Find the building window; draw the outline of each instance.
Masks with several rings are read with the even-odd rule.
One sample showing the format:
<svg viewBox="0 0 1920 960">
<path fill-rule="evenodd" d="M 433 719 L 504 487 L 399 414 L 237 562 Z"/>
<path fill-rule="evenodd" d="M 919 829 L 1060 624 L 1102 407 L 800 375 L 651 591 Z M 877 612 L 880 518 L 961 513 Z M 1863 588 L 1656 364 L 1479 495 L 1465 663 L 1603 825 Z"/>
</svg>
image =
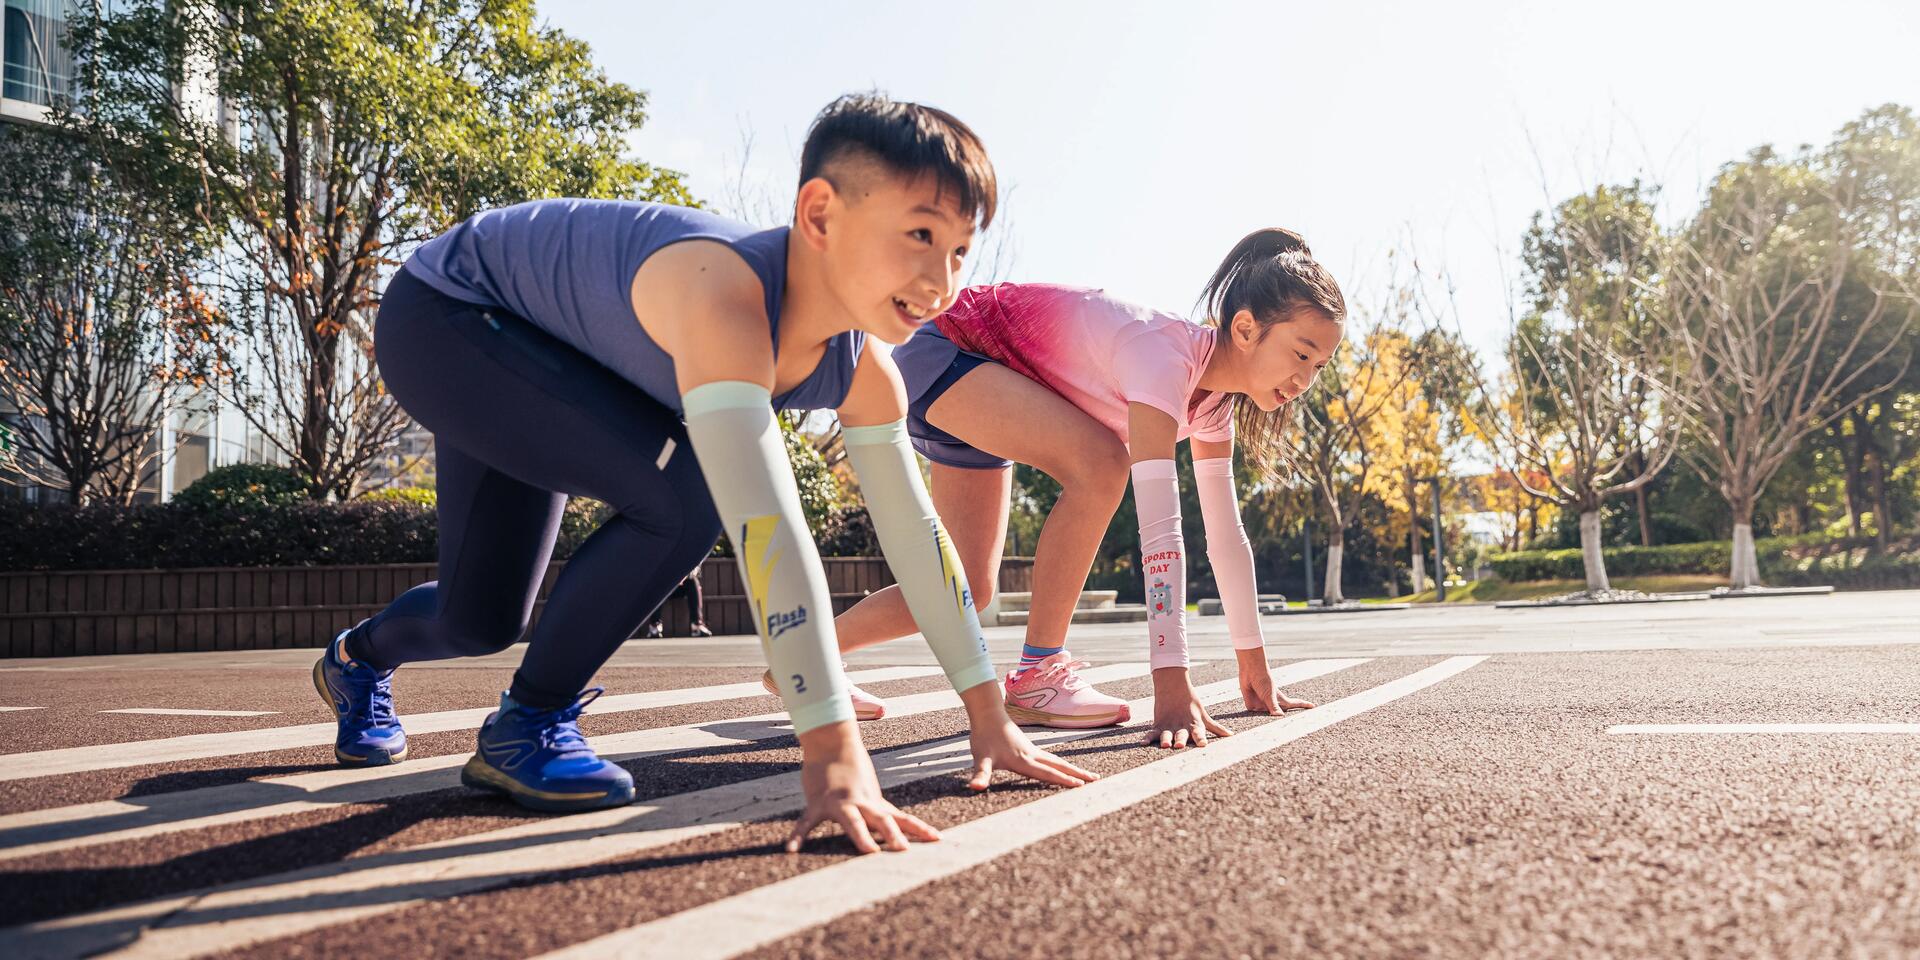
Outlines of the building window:
<svg viewBox="0 0 1920 960">
<path fill-rule="evenodd" d="M 66 15 L 72 0 L 4 0 L 4 17 L 0 19 L 0 49 L 5 53 L 0 65 L 0 96 L 43 106 L 52 105 L 54 98 L 68 94 L 72 70 L 71 58 L 65 42 Z"/>
</svg>

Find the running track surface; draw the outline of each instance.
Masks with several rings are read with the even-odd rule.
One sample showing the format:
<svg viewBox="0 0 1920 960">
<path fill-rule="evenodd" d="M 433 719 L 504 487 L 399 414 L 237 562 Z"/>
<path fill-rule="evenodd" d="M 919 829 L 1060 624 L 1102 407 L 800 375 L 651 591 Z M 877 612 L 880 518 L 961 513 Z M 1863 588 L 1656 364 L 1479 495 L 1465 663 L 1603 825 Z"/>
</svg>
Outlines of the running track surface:
<svg viewBox="0 0 1920 960">
<path fill-rule="evenodd" d="M 0 957 L 306 957 L 353 955 L 498 957 L 969 956 L 1920 956 L 1920 591 L 1566 610 L 1451 609 L 1267 618 L 1269 652 L 1289 691 L 1323 706 L 1279 719 L 1242 713 L 1222 621 L 1197 620 L 1195 678 L 1236 736 L 1175 754 L 1138 747 L 1139 730 L 1029 731 L 1106 779 L 1074 792 L 1031 787 L 1002 776 L 985 796 L 966 791 L 964 717 L 917 637 L 852 656 L 855 677 L 895 710 L 861 729 L 894 801 L 945 830 L 947 840 L 902 854 L 855 857 L 837 835 L 788 856 L 778 846 L 797 803 L 797 750 L 772 698 L 758 692 L 753 638 L 629 643 L 597 679 L 609 692 L 582 721 L 596 745 L 633 771 L 641 796 L 632 808 L 566 817 L 541 817 L 458 787 L 457 769 L 519 654 L 402 670 L 395 692 L 413 735 L 409 762 L 373 771 L 337 770 L 305 650 L 0 662 L 0 709 L 0 768 Z M 1147 710 L 1150 685 L 1133 625 L 1077 628 L 1071 642 L 1104 688 Z M 989 630 L 997 660 L 1011 660 L 1019 630 Z"/>
</svg>

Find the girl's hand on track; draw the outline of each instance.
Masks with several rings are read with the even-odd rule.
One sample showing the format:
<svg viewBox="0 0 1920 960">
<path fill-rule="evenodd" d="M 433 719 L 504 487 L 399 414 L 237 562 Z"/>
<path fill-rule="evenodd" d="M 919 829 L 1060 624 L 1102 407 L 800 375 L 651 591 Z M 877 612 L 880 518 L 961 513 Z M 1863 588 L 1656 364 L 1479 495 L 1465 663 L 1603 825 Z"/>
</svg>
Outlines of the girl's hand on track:
<svg viewBox="0 0 1920 960">
<path fill-rule="evenodd" d="M 1232 732 L 1213 719 L 1193 691 L 1186 668 L 1170 667 L 1153 670 L 1155 693 L 1154 718 L 1146 737 L 1147 745 L 1156 745 L 1163 749 L 1180 749 L 1190 745 L 1201 748 L 1207 745 L 1209 736 L 1227 737 Z"/>
<path fill-rule="evenodd" d="M 1314 708 L 1314 703 L 1289 697 L 1275 686 L 1263 649 L 1236 650 L 1239 669 L 1239 683 L 1245 707 L 1250 712 L 1280 715 L 1290 710 Z"/>
</svg>

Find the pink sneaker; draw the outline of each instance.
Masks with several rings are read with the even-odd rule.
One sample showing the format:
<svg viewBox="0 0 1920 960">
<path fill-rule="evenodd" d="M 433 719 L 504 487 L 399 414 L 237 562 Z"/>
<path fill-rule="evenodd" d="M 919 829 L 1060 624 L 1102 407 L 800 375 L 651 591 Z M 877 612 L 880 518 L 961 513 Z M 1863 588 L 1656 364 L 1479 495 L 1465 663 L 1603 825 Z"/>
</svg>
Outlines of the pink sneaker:
<svg viewBox="0 0 1920 960">
<path fill-rule="evenodd" d="M 1004 684 L 1007 713 L 1014 723 L 1068 729 L 1091 728 L 1124 723 L 1131 717 L 1127 702 L 1099 692 L 1078 677 L 1076 671 L 1089 665 L 1083 661 L 1075 661 L 1063 650 L 1043 660 L 1035 668 L 1007 673 Z"/>
<path fill-rule="evenodd" d="M 859 721 L 864 721 L 880 719 L 885 715 L 886 709 L 884 701 L 868 693 L 857 686 L 849 684 L 849 690 L 854 708 L 855 718 Z M 762 687 L 775 696 L 780 695 L 770 670 L 763 674 Z M 842 669 L 847 666 L 843 662 Z"/>
</svg>

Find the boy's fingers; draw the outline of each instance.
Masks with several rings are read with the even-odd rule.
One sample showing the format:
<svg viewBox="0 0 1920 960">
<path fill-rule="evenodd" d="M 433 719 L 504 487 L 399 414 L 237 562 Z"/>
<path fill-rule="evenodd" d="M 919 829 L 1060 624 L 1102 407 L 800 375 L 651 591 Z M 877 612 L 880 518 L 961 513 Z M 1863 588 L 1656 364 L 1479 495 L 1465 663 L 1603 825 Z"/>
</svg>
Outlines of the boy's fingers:
<svg viewBox="0 0 1920 960">
<path fill-rule="evenodd" d="M 858 852 L 864 854 L 876 852 L 879 848 L 864 821 L 863 812 L 854 806 L 841 806 L 835 813 L 835 817 Z"/>
<path fill-rule="evenodd" d="M 895 815 L 904 818 L 905 814 L 891 813 L 880 811 L 862 812 L 878 822 L 885 849 L 896 852 L 905 851 L 908 847 L 908 842 L 899 825 L 895 820 Z"/>
<path fill-rule="evenodd" d="M 939 831 L 934 827 L 912 814 L 896 810 L 893 815 L 896 823 L 900 825 L 909 838 L 922 842 L 938 842 L 941 838 Z"/>
<path fill-rule="evenodd" d="M 993 770 L 993 763 L 990 757 L 977 758 L 968 783 L 969 788 L 978 791 L 987 790 L 990 784 Z"/>
<path fill-rule="evenodd" d="M 791 853 L 796 853 L 800 851 L 808 835 L 819 822 L 819 818 L 810 812 L 803 814 L 786 841 L 786 852 Z"/>
<path fill-rule="evenodd" d="M 1098 774 L 1051 754 L 1042 754 L 1043 761 L 1055 769 L 1089 782 L 1099 778 Z"/>
</svg>

